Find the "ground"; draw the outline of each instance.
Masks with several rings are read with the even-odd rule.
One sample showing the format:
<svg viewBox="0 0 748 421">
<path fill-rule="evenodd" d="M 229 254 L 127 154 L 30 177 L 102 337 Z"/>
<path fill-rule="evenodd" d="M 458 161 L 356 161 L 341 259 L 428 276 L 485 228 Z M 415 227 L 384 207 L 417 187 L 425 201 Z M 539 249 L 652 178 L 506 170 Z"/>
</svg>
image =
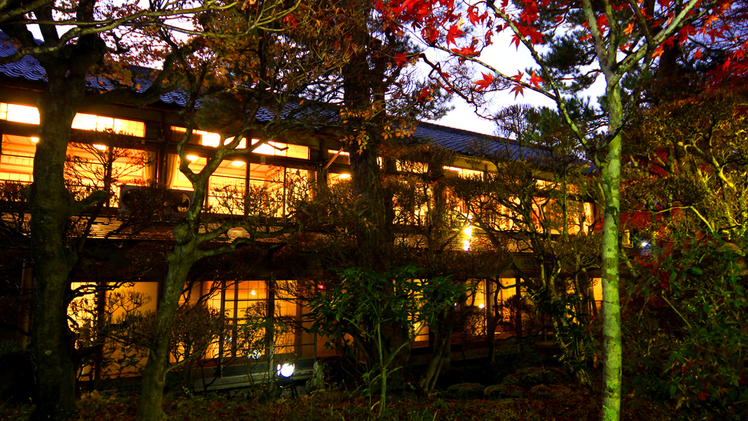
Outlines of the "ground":
<svg viewBox="0 0 748 421">
<path fill-rule="evenodd" d="M 514 375 L 505 377 L 509 392 L 522 391 L 511 397 L 494 392 L 492 396 L 455 398 L 454 389 L 442 391 L 431 397 L 421 397 L 406 388 L 393 393 L 388 401 L 386 420 L 502 420 L 557 420 L 582 421 L 599 419 L 600 394 L 548 374 L 548 368 L 530 367 Z M 170 420 L 185 421 L 216 421 L 246 419 L 265 420 L 314 421 L 341 420 L 345 421 L 373 419 L 376 412 L 376 395 L 370 397 L 347 391 L 328 391 L 292 398 L 287 393 L 281 398 L 263 402 L 255 397 L 248 399 L 247 394 L 227 393 L 192 394 L 186 393 L 169 398 L 164 408 Z M 128 421 L 134 419 L 137 409 L 137 397 L 99 394 L 95 392 L 81 398 L 78 405 L 80 421 Z M 624 420 L 665 420 L 671 416 L 666 410 L 639 398 L 628 396 L 624 403 Z M 0 407 L 0 419 L 11 421 L 25 421 L 32 410 L 30 404 L 14 407 L 6 406 Z M 458 383 L 466 385 L 475 385 L 478 383 Z"/>
</svg>

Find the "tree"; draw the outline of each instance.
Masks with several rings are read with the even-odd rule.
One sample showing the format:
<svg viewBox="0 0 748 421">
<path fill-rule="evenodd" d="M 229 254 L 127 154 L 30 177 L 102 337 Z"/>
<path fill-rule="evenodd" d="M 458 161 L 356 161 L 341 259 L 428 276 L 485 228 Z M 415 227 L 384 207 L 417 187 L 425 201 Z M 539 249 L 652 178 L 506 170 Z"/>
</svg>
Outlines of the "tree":
<svg viewBox="0 0 748 421">
<path fill-rule="evenodd" d="M 469 99 L 478 91 L 510 87 L 517 96 L 526 89 L 541 93 L 556 102 L 558 110 L 599 171 L 604 201 L 602 249 L 604 365 L 603 420 L 617 420 L 620 416 L 621 376 L 621 351 L 619 281 L 619 234 L 622 130 L 633 109 L 637 106 L 641 85 L 666 47 L 692 36 L 720 36 L 714 24 L 729 9 L 730 1 L 694 1 L 627 3 L 611 1 L 566 3 L 523 1 L 497 3 L 493 1 L 466 3 L 424 0 L 382 4 L 383 14 L 392 17 L 391 25 L 400 28 L 408 22 L 423 42 L 449 54 L 448 60 L 457 65 L 474 64 L 483 70 L 482 78 L 470 84 L 456 77 L 459 73 L 445 63 L 434 63 L 436 77 L 459 94 Z M 606 121 L 605 131 L 586 132 L 570 112 L 565 100 L 566 95 L 579 95 L 579 90 L 599 77 L 604 77 L 605 91 L 602 103 Z M 483 48 L 492 43 L 493 35 L 506 30 L 512 37 L 512 44 L 528 49 L 537 67 L 512 75 L 501 72 L 480 55 Z M 584 66 L 595 64 L 591 72 Z"/>
<path fill-rule="evenodd" d="M 165 419 L 162 408 L 163 390 L 169 368 L 167 362 L 169 330 L 191 268 L 199 260 L 231 251 L 241 245 L 250 244 L 262 248 L 270 255 L 282 247 L 282 242 L 269 245 L 258 240 L 272 238 L 278 239 L 288 231 L 280 230 L 261 231 L 255 229 L 257 220 L 264 219 L 284 228 L 295 218 L 294 209 L 286 209 L 286 214 L 274 215 L 250 206 L 264 203 L 246 198 L 244 204 L 244 218 L 229 217 L 224 220 L 211 220 L 204 215 L 210 178 L 224 160 L 245 157 L 260 147 L 288 132 L 301 132 L 325 123 L 328 113 L 318 103 L 335 93 L 336 84 L 330 82 L 330 73 L 346 64 L 355 48 L 340 43 L 338 37 L 321 38 L 320 34 L 328 35 L 342 28 L 325 22 L 334 7 L 326 3 L 315 3 L 288 11 L 279 3 L 255 4 L 245 10 L 233 9 L 201 16 L 200 23 L 208 32 L 217 34 L 216 38 L 205 40 L 201 56 L 196 60 L 180 55 L 178 64 L 185 74 L 190 99 L 181 113 L 187 130 L 176 145 L 180 162 L 179 169 L 192 185 L 194 197 L 184 217 L 174 228 L 175 247 L 168 258 L 168 270 L 165 281 L 165 291 L 156 316 L 156 331 L 144 373 L 138 421 Z M 219 138 L 215 149 L 202 168 L 193 167 L 186 155 L 193 130 L 198 123 L 200 128 L 218 132 Z M 275 13 L 285 12 L 285 17 L 265 27 L 256 23 L 271 6 L 279 9 Z M 248 235 L 219 243 L 233 227 L 242 227 Z M 180 48 L 176 40 L 166 40 L 179 52 Z M 267 329 L 268 344 L 272 344 L 272 329 Z"/>
<path fill-rule="evenodd" d="M 745 417 L 745 412 L 737 402 L 744 399 L 745 361 L 731 356 L 744 353 L 746 332 L 737 327 L 744 325 L 746 225 L 746 150 L 742 135 L 747 127 L 743 107 L 746 96 L 745 88 L 728 83 L 721 87 L 708 87 L 710 76 L 701 74 L 672 75 L 670 83 L 660 83 L 650 89 L 653 100 L 642 108 L 627 131 L 625 194 L 622 201 L 624 226 L 631 232 L 632 248 L 627 261 L 635 280 L 624 289 L 624 327 L 631 361 L 625 367 L 632 371 L 632 382 L 637 393 L 648 394 L 669 403 L 684 416 L 723 419 Z M 647 370 L 656 366 L 661 370 Z"/>
<path fill-rule="evenodd" d="M 537 308 L 550 319 L 557 342 L 562 352 L 561 360 L 583 385 L 591 386 L 591 379 L 588 372 L 590 341 L 580 334 L 594 303 L 589 299 L 591 284 L 589 271 L 598 268 L 599 236 L 592 231 L 596 221 L 589 203 L 595 193 L 588 173 L 589 165 L 577 156 L 573 137 L 564 123 L 552 110 L 523 107 L 509 107 L 495 116 L 503 134 L 515 138 L 493 148 L 489 145 L 476 145 L 497 170 L 464 180 L 454 180 L 455 192 L 465 203 L 474 225 L 483 231 L 494 249 L 512 257 L 508 259 L 521 280 L 521 286 L 529 292 Z M 526 255 L 533 256 L 529 264 Z"/>
<path fill-rule="evenodd" d="M 468 304 L 475 295 L 475 279 L 489 277 L 499 272 L 504 259 L 485 257 L 492 252 L 479 246 L 475 238 L 465 235 L 466 230 L 472 230 L 471 221 L 464 212 L 464 203 L 455 188 L 456 178 L 450 168 L 457 158 L 455 153 L 430 144 L 428 139 L 406 139 L 396 154 L 398 176 L 393 188 L 393 202 L 395 214 L 395 260 L 402 264 L 413 263 L 422 269 L 421 282 L 428 283 L 447 276 L 455 283 L 464 285 L 472 294 L 461 297 L 457 302 L 461 307 L 449 306 L 443 307 L 430 318 L 428 329 L 433 351 L 427 370 L 419 380 L 418 385 L 427 393 L 433 392 L 441 370 L 448 365 L 451 358 L 451 339 L 459 321 L 470 315 L 481 322 L 482 313 L 478 308 Z M 479 329 L 468 329 L 464 334 L 465 341 L 483 336 L 492 344 L 496 325 L 489 327 L 484 332 Z"/>
<path fill-rule="evenodd" d="M 36 406 L 32 419 L 68 419 L 75 413 L 75 373 L 69 352 L 66 311 L 69 298 L 68 277 L 77 259 L 76 254 L 66 246 L 64 231 L 70 217 L 106 199 L 106 192 L 98 191 L 80 200 L 75 200 L 65 186 L 63 167 L 73 119 L 82 102 L 92 105 L 123 101 L 140 104 L 156 101 L 164 89 L 171 90 L 178 79 L 170 79 L 173 57 L 164 58 L 164 70 L 153 78 L 153 83 L 146 89 L 138 89 L 135 83 L 115 83 L 117 88 L 107 92 L 99 90 L 96 95 L 88 95 L 87 79 L 90 75 L 115 68 L 104 64 L 110 57 L 130 53 L 148 62 L 153 56 L 136 47 L 141 37 L 129 36 L 135 32 L 147 36 L 148 28 L 161 27 L 172 29 L 166 19 L 190 15 L 215 8 L 232 7 L 232 3 L 210 3 L 184 8 L 172 3 L 152 4 L 146 8 L 134 2 L 116 7 L 93 1 L 82 1 L 71 4 L 48 1 L 29 3 L 5 1 L 0 7 L 0 30 L 9 35 L 17 47 L 16 54 L 1 59 L 8 63 L 30 54 L 46 70 L 47 84 L 37 103 L 40 115 L 39 141 L 34 160 L 34 183 L 26 190 L 31 216 L 31 243 L 34 262 L 34 300 L 32 334 L 32 354 L 35 368 Z M 29 27 L 39 24 L 42 42 L 37 43 Z M 262 25 L 268 17 L 264 16 L 257 23 Z"/>
<path fill-rule="evenodd" d="M 315 297 L 310 304 L 312 314 L 315 320 L 313 331 L 319 332 L 336 341 L 347 341 L 346 334 L 352 337 L 357 350 L 367 355 L 365 359 L 368 364 L 364 377 L 369 393 L 377 386 L 380 393 L 378 417 L 383 418 L 386 407 L 388 376 L 404 367 L 396 363 L 400 350 L 406 347 L 426 324 L 431 324 L 437 315 L 456 301 L 467 292 L 466 286 L 452 283 L 449 279 L 439 277 L 420 282 L 418 272 L 414 267 L 399 268 L 391 272 L 379 273 L 364 268 L 352 267 L 341 273 L 341 282 Z M 384 333 L 386 325 L 407 326 L 408 340 L 399 344 L 399 348 L 392 349 Z"/>
</svg>

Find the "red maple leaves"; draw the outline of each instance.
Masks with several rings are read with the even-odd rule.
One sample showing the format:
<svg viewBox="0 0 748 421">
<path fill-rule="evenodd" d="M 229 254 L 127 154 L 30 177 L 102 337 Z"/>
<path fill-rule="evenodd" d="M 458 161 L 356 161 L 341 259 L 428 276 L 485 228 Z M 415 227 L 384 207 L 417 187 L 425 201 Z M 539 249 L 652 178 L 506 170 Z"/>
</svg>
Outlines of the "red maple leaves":
<svg viewBox="0 0 748 421">
<path fill-rule="evenodd" d="M 493 75 L 484 73 L 482 73 L 483 79 L 476 81 L 472 83 L 476 85 L 476 91 L 481 91 L 486 89 L 493 83 L 494 79 Z"/>
</svg>

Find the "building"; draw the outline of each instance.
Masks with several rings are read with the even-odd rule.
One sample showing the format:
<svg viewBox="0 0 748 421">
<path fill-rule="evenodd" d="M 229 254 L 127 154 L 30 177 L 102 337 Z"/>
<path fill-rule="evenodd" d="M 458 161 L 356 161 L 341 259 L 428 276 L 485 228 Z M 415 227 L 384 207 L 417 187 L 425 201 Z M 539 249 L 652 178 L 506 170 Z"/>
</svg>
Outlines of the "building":
<svg viewBox="0 0 748 421">
<path fill-rule="evenodd" d="M 127 324 L 126 314 L 155 310 L 162 287 L 163 262 L 156 257 L 173 242 L 171 231 L 192 198 L 190 182 L 180 173 L 175 143 L 185 131 L 176 115 L 186 101 L 179 91 L 163 95 L 160 101 L 144 108 L 125 104 L 81 109 L 73 122 L 74 134 L 68 148 L 70 190 L 82 196 L 96 189 L 110 190 L 111 200 L 96 212 L 76 217 L 71 227 L 71 243 L 82 232 L 90 243 L 109 251 L 116 247 L 145 260 L 138 266 L 129 259 L 123 274 L 115 273 L 111 266 L 93 264 L 81 270 L 72 287 L 82 291 L 90 285 L 116 285 L 107 295 L 108 309 L 96 308 L 96 303 L 104 302 L 102 294 L 74 300 L 71 309 L 71 326 L 92 336 L 96 321 L 91 312 L 106 311 L 114 324 Z M 208 360 L 221 360 L 223 365 L 244 358 L 263 359 L 263 353 L 249 345 L 252 340 L 262 342 L 267 330 L 250 331 L 248 312 L 262 320 L 269 310 L 298 327 L 309 327 L 303 315 L 307 310 L 294 292 L 301 277 L 323 286 L 324 279 L 314 279 L 319 272 L 318 262 L 293 255 L 278 263 L 251 265 L 218 260 L 199 264 L 185 302 L 202 300 L 231 326 L 204 350 Z M 236 196 L 256 198 L 261 218 L 283 219 L 290 211 L 294 182 L 310 181 L 335 185 L 350 177 L 349 162 L 340 139 L 323 131 L 308 131 L 279 138 L 231 161 L 224 161 L 211 178 L 206 204 L 216 218 L 253 216 L 246 200 L 230 200 Z M 25 57 L 20 61 L 0 66 L 0 179 L 7 194 L 1 199 L 7 206 L 15 203 L 10 195 L 33 180 L 33 159 L 38 139 L 39 116 L 34 104 L 44 82 L 44 71 L 33 58 Z M 510 159 L 545 155 L 543 150 L 521 148 L 515 142 L 422 122 L 404 144 L 424 142 L 450 152 L 450 161 L 442 167 L 446 174 L 469 179 L 497 172 L 497 166 L 484 156 L 503 154 Z M 479 276 L 462 279 L 478 284 L 477 291 L 465 304 L 488 314 L 497 303 L 509 302 L 522 289 L 497 289 L 496 285 L 518 285 L 517 258 L 513 266 L 500 269 L 492 283 Z M 279 331 L 275 342 L 277 358 L 312 359 L 332 353 L 324 346 L 325 340 L 300 329 Z M 457 222 L 450 250 L 478 255 L 491 249 L 490 243 L 480 239 L 480 230 L 471 224 L 468 206 L 455 197 L 452 209 Z M 187 157 L 193 170 L 202 168 L 221 140 L 214 132 L 194 131 Z M 427 212 L 420 203 L 411 204 L 408 213 L 399 207 L 399 240 L 417 249 L 422 242 L 412 228 L 422 225 Z M 114 363 L 105 374 L 116 375 L 138 367 L 144 355 L 112 345 L 111 359 L 127 362 Z M 27 286 L 32 268 L 22 256 L 7 265 L 13 274 L 5 278 Z M 6 206 L 2 218 L 24 235 L 28 218 L 22 207 Z M 144 222 L 134 217 L 146 208 L 143 194 L 156 188 L 162 192 Z M 594 206 L 579 199 L 581 212 L 591 220 L 595 214 Z M 427 326 L 416 339 L 415 346 L 429 346 Z M 508 232 L 522 231 L 506 219 L 496 224 Z M 399 174 L 419 174 L 417 162 L 407 170 L 400 161 Z M 107 80 L 90 80 L 91 89 L 107 88 Z M 0 33 L 0 56 L 9 55 L 9 47 Z M 517 255 L 529 254 L 513 240 L 513 252 Z M 249 234 L 236 228 L 227 234 L 231 238 Z M 173 357 L 178 360 L 185 347 L 176 346 Z M 522 323 L 522 317 L 505 325 L 505 330 Z M 229 275 L 211 276 L 230 266 Z M 238 147 L 249 148 L 255 139 L 251 139 Z M 85 365 L 80 373 L 87 375 L 92 369 Z M 11 250 L 6 238 L 0 249 Z M 503 310 L 507 320 L 511 317 L 509 308 Z M 502 332 L 494 329 L 492 336 Z"/>
</svg>

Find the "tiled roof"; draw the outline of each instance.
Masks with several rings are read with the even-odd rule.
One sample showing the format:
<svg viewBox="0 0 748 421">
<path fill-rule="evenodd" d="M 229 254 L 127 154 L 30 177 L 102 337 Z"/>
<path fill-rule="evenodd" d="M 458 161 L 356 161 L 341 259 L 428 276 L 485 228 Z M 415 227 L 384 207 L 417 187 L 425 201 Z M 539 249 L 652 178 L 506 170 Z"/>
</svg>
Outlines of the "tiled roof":
<svg viewBox="0 0 748 421">
<path fill-rule="evenodd" d="M 543 150 L 526 147 L 522 148 L 513 140 L 496 137 L 430 123 L 419 122 L 412 137 L 414 141 L 428 143 L 465 155 L 503 157 L 501 158 L 516 160 L 521 158 L 530 160 L 547 158 L 549 153 Z"/>
<path fill-rule="evenodd" d="M 29 81 L 39 82 L 47 80 L 45 71 L 36 58 L 27 55 L 18 61 L 6 64 L 0 64 L 0 73 L 11 78 L 23 78 Z M 102 78 L 94 76 L 88 76 L 87 85 L 91 90 L 111 90 L 117 87 L 116 81 L 106 78 Z M 187 96 L 184 92 L 174 91 L 161 95 L 160 100 L 167 104 L 185 105 L 187 101 Z M 10 37 L 0 30 L 0 57 L 7 57 L 15 53 L 16 49 L 10 41 Z M 135 78 L 134 80 L 138 92 L 145 91 L 152 83 L 148 78 Z M 135 68 L 136 73 L 139 72 L 146 74 L 151 70 L 143 68 Z"/>
<path fill-rule="evenodd" d="M 542 149 L 522 148 L 514 141 L 420 121 L 411 139 L 405 141 L 421 143 L 428 143 L 451 150 L 460 154 L 476 156 L 499 156 L 509 159 L 541 159 L 546 160 L 550 157 L 550 153 Z M 30 81 L 41 82 L 46 81 L 46 72 L 35 58 L 25 55 L 21 60 L 6 64 L 0 64 L 0 74 L 10 78 L 23 78 Z M 313 114 L 319 121 L 328 120 L 337 120 L 339 110 L 321 104 L 317 107 L 305 107 L 301 109 L 295 102 L 284 105 L 281 116 L 291 115 L 298 110 L 298 116 Z M 112 90 L 118 85 L 112 79 L 89 76 L 87 86 L 93 90 Z M 178 106 L 185 106 L 188 98 L 185 92 L 177 90 L 161 95 L 161 102 Z M 0 57 L 10 56 L 16 51 L 14 46 L 10 43 L 8 35 L 0 31 Z M 276 113 L 267 108 L 262 108 L 256 117 L 261 121 L 271 121 Z M 152 83 L 146 78 L 135 78 L 135 82 L 139 92 L 146 90 Z M 137 68 L 145 77 L 151 69 Z"/>
</svg>

